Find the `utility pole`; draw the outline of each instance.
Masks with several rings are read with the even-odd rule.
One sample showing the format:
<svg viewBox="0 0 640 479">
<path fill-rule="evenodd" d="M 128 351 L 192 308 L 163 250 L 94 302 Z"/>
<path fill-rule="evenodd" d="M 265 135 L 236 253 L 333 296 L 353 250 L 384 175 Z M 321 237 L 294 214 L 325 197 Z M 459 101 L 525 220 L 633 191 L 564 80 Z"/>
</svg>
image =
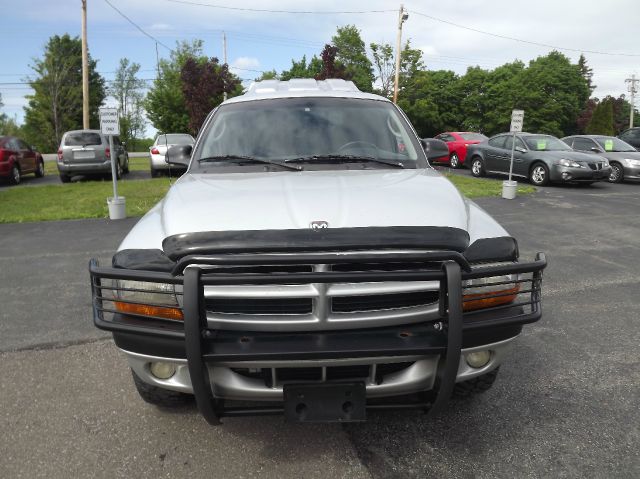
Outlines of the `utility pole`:
<svg viewBox="0 0 640 479">
<path fill-rule="evenodd" d="M 629 83 L 628 89 L 630 93 L 630 121 L 629 128 L 632 128 L 634 125 L 634 120 L 635 98 L 635 94 L 638 93 L 637 85 L 640 80 L 636 78 L 635 74 L 631 74 L 631 78 L 625 79 L 625 83 Z"/>
<path fill-rule="evenodd" d="M 82 82 L 83 110 L 83 129 L 90 129 L 89 118 L 89 83 L 88 60 L 87 35 L 87 0 L 82 0 Z"/>
<path fill-rule="evenodd" d="M 227 65 L 227 49 L 226 34 L 223 30 L 223 54 L 224 64 Z M 223 93 L 223 101 L 227 101 L 227 94 L 226 90 Z M 226 88 L 226 84 L 225 87 Z"/>
<path fill-rule="evenodd" d="M 402 5 L 401 3 L 399 11 L 396 50 L 395 74 L 394 85 L 393 103 L 397 103 L 398 92 L 400 63 L 401 49 L 402 27 L 403 23 L 408 19 L 408 13 L 404 9 L 403 3 Z"/>
<path fill-rule="evenodd" d="M 159 59 L 158 47 L 158 43 L 156 40 L 155 44 L 156 56 L 157 78 L 160 78 L 160 74 Z"/>
</svg>

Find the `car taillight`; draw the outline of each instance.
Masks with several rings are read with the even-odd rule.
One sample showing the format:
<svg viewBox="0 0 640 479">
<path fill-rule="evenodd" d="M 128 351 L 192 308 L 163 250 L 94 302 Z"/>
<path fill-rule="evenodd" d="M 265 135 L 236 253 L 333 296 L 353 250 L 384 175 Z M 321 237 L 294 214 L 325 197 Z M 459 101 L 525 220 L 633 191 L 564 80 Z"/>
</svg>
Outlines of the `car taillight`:
<svg viewBox="0 0 640 479">
<path fill-rule="evenodd" d="M 111 149 L 107 148 L 105 150 L 105 156 L 108 158 L 110 158 L 110 150 Z"/>
<path fill-rule="evenodd" d="M 154 148 L 151 149 L 151 154 L 159 154 L 159 150 L 158 149 L 154 147 Z"/>
<path fill-rule="evenodd" d="M 62 149 L 60 149 L 57 151 L 57 155 L 58 161 L 62 161 L 63 159 L 63 153 Z"/>
</svg>

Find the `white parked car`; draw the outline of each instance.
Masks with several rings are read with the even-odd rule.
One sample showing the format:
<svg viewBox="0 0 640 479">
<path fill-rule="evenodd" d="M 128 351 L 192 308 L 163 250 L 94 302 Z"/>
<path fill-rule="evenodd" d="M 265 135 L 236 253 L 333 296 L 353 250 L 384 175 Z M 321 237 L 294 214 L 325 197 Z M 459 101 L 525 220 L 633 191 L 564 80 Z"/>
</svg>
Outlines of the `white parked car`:
<svg viewBox="0 0 640 479">
<path fill-rule="evenodd" d="M 150 149 L 150 169 L 152 177 L 157 177 L 161 172 L 169 170 L 170 166 L 165 159 L 167 150 L 172 146 L 179 145 L 189 145 L 193 146 L 195 142 L 194 138 L 190 134 L 175 133 L 170 134 L 164 134 L 158 135 Z M 170 168 L 180 170 L 182 173 L 182 169 L 178 168 L 175 165 Z"/>
</svg>

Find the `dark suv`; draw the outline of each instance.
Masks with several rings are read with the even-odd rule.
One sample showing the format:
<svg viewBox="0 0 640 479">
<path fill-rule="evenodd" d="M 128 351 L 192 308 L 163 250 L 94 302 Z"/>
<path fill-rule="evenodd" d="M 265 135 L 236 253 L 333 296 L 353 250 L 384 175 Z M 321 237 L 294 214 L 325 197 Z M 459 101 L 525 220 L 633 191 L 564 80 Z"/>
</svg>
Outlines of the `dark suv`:
<svg viewBox="0 0 640 479">
<path fill-rule="evenodd" d="M 61 181 L 67 184 L 75 175 L 90 175 L 94 174 L 111 175 L 111 155 L 115 154 L 118 160 L 116 168 L 117 179 L 129 171 L 129 164 L 128 153 L 117 135 L 113 137 L 114 152 L 110 151 L 108 136 L 101 134 L 99 130 L 77 130 L 66 132 L 63 136 L 57 154 L 57 165 Z"/>
<path fill-rule="evenodd" d="M 634 127 L 626 130 L 621 133 L 618 137 L 624 141 L 631 145 L 638 150 L 640 150 L 640 127 Z"/>
</svg>

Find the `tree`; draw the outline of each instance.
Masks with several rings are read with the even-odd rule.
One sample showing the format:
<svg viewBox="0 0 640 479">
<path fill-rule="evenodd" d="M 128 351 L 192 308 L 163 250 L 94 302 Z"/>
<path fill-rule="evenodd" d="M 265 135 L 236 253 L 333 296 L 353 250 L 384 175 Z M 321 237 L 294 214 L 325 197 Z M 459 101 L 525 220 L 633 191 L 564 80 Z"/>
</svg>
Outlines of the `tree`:
<svg viewBox="0 0 640 479">
<path fill-rule="evenodd" d="M 17 122 L 16 117 L 12 118 L 8 117 L 5 113 L 0 113 L 0 136 L 6 135 L 9 136 L 21 136 L 21 129 Z M 0 95 L 0 108 L 4 106 L 1 94 Z"/>
<path fill-rule="evenodd" d="M 375 90 L 379 94 L 388 98 L 392 98 L 395 78 L 395 57 L 393 47 L 389 44 L 381 44 L 371 43 L 370 46 L 374 60 L 373 63 L 377 72 L 376 79 L 381 87 Z M 422 51 L 418 49 L 412 49 L 410 45 L 410 40 L 407 40 L 400 54 L 399 93 L 406 89 L 410 89 L 417 72 L 425 68 L 422 58 Z"/>
<path fill-rule="evenodd" d="M 279 79 L 279 75 L 277 73 L 275 69 L 271 70 L 262 72 L 261 76 L 256 79 L 256 81 L 267 80 Z"/>
<path fill-rule="evenodd" d="M 189 131 L 189 123 L 190 119 L 182 89 L 181 74 L 182 67 L 189 58 L 195 58 L 201 61 L 208 61 L 202 53 L 203 40 L 194 40 L 190 42 L 184 41 L 176 43 L 176 48 L 172 51 L 169 59 L 162 59 L 159 63 L 160 75 L 155 79 L 152 87 L 148 93 L 144 105 L 148 118 L 158 131 L 166 133 L 179 133 Z"/>
<path fill-rule="evenodd" d="M 593 115 L 586 129 L 586 134 L 613 135 L 614 133 L 613 118 L 613 102 L 610 96 L 599 103 L 594 110 Z"/>
<path fill-rule="evenodd" d="M 280 75 L 280 79 L 284 81 L 294 78 L 315 78 L 322 70 L 322 60 L 314 55 L 308 64 L 305 56 L 299 61 L 292 60 L 292 65 L 290 69 L 283 71 Z"/>
<path fill-rule="evenodd" d="M 586 129 L 592 118 L 594 111 L 597 106 L 599 102 L 599 98 L 590 98 L 587 102 L 583 110 L 578 117 L 576 121 L 577 133 L 581 134 L 585 133 Z"/>
<path fill-rule="evenodd" d="M 591 94 L 595 90 L 596 86 L 592 84 L 593 70 L 587 64 L 586 58 L 585 58 L 584 54 L 581 54 L 578 61 L 578 67 L 582 76 L 585 80 Z"/>
<path fill-rule="evenodd" d="M 144 95 L 143 90 L 145 86 L 145 82 L 137 77 L 140 67 L 139 63 L 132 63 L 126 58 L 122 58 L 116 71 L 115 77 L 108 91 L 110 95 L 114 97 L 118 103 L 120 116 L 120 130 L 121 139 L 126 142 L 131 144 L 135 149 L 135 140 L 141 136 L 144 132 L 145 126 L 145 121 L 143 105 Z"/>
<path fill-rule="evenodd" d="M 82 69 L 81 42 L 79 38 L 66 35 L 60 36 L 56 35 L 50 38 L 45 48 L 43 58 L 35 59 L 31 67 L 35 73 L 35 78 L 28 80 L 35 93 L 27 96 L 28 105 L 25 109 L 25 118 L 24 133 L 28 141 L 44 151 L 54 151 L 58 148 L 62 135 L 69 130 L 82 128 Z M 97 62 L 89 57 L 89 110 L 91 127 L 98 128 L 98 108 L 102 105 L 105 98 L 105 81 L 96 71 Z"/>
<path fill-rule="evenodd" d="M 196 136 L 209 113 L 223 101 L 223 93 L 226 92 L 231 96 L 241 93 L 241 81 L 229 71 L 227 64 L 221 65 L 216 57 L 204 61 L 191 57 L 186 59 L 181 71 L 180 77 L 182 86 L 182 92 L 189 117 L 189 131 Z"/>
<path fill-rule="evenodd" d="M 346 68 L 341 64 L 336 62 L 337 47 L 327 44 L 326 44 L 321 53 L 321 57 L 322 65 L 321 70 L 315 77 L 316 80 L 323 80 L 335 78 L 340 79 L 351 80 L 351 75 L 346 72 Z"/>
<path fill-rule="evenodd" d="M 332 37 L 331 42 L 333 46 L 337 48 L 337 52 L 335 58 L 337 62 L 345 67 L 346 72 L 361 91 L 370 92 L 373 90 L 373 83 L 375 79 L 372 62 L 367 56 L 365 44 L 360 35 L 360 32 L 355 25 L 347 25 L 342 27 L 337 27 L 337 33 Z"/>
</svg>

